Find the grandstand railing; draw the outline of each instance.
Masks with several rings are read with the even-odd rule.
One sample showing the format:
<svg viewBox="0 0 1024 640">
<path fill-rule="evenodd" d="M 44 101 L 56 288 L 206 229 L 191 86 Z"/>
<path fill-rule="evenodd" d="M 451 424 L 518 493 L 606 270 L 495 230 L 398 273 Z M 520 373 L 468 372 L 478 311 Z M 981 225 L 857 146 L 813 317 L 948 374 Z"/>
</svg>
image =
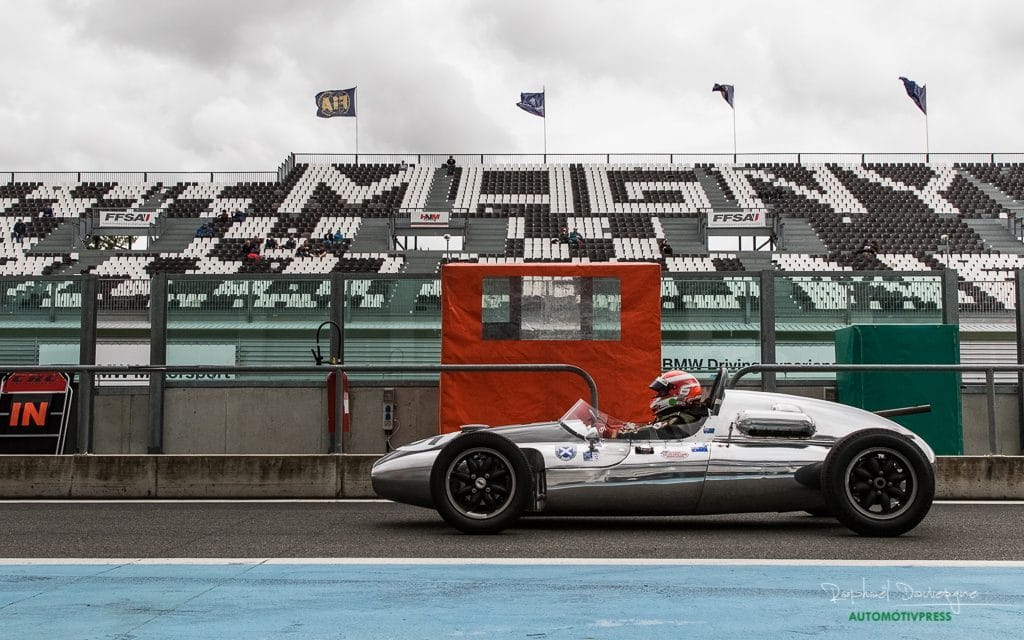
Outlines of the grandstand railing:
<svg viewBox="0 0 1024 640">
<path fill-rule="evenodd" d="M 979 164 L 1024 163 L 1024 152 L 893 153 L 889 152 L 784 152 L 750 153 L 551 153 L 546 154 L 494 153 L 451 154 L 459 165 L 473 165 L 608 164 L 673 164 L 686 165 L 709 164 L 819 164 L 824 163 L 857 164 L 895 163 Z M 414 153 L 360 154 L 296 152 L 289 155 L 277 170 L 229 171 L 0 171 L 0 185 L 18 182 L 39 182 L 49 184 L 75 184 L 85 182 L 114 182 L 125 184 L 194 182 L 199 183 L 279 182 L 299 163 L 328 164 L 422 164 L 442 166 L 450 155 L 443 153 Z"/>
<path fill-rule="evenodd" d="M 896 163 L 972 163 L 987 164 L 1024 162 L 1024 153 L 1012 152 L 899 153 L 877 152 L 836 153 L 830 152 L 723 153 L 569 153 L 523 154 L 493 153 L 451 154 L 459 165 L 499 164 L 516 165 L 545 164 L 631 164 L 761 164 L 765 163 L 810 164 L 832 163 L 851 164 Z M 289 157 L 295 163 L 326 164 L 334 163 L 349 164 L 398 164 L 402 162 L 442 166 L 450 154 L 417 153 L 399 154 L 351 154 L 296 152 Z"/>
<path fill-rule="evenodd" d="M 116 171 L 112 172 L 70 171 L 28 172 L 9 171 L 0 173 L 0 184 L 41 182 L 47 184 L 71 185 L 86 182 L 93 182 L 97 183 L 112 182 L 123 184 L 149 184 L 160 182 L 164 184 L 187 183 L 226 183 L 231 184 L 243 182 L 266 183 L 278 182 L 279 175 L 277 171 L 220 171 L 216 172 L 176 171 Z"/>
</svg>

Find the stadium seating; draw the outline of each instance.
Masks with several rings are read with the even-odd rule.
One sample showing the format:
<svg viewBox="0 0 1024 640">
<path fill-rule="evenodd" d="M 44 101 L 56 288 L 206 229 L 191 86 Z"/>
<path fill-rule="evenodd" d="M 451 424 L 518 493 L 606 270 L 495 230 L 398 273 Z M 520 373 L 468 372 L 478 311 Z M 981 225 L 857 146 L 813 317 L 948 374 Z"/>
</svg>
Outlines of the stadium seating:
<svg viewBox="0 0 1024 640">
<path fill-rule="evenodd" d="M 1012 272 L 1024 267 L 1021 256 L 994 251 L 969 223 L 974 220 L 1013 218 L 1015 200 L 1024 199 L 1024 164 L 822 163 L 672 164 L 615 162 L 522 165 L 478 164 L 459 165 L 446 187 L 453 215 L 506 220 L 504 253 L 456 252 L 444 261 L 521 262 L 656 261 L 670 274 L 745 271 L 744 257 L 736 254 L 696 253 L 662 254 L 669 219 L 700 219 L 724 200 L 735 208 L 767 211 L 783 220 L 804 220 L 826 250 L 810 254 L 779 249 L 766 255 L 775 269 L 788 272 L 929 271 L 954 267 L 961 278 L 961 308 L 1001 309 L 1012 305 Z M 112 308 L 144 299 L 152 274 L 256 274 L 401 273 L 407 264 L 402 253 L 354 250 L 367 222 L 424 207 L 439 170 L 431 164 L 308 164 L 299 162 L 278 180 L 206 182 L 192 178 L 177 182 L 116 180 L 55 182 L 14 180 L 0 185 L 0 276 L 25 276 L 95 274 L 106 283 L 103 295 Z M 212 237 L 197 237 L 178 250 L 89 254 L 52 249 L 45 241 L 60 228 L 77 230 L 78 220 L 102 209 L 149 211 L 158 219 L 188 219 L 213 225 Z M 929 295 L 880 279 L 866 281 L 863 305 L 928 309 L 937 302 Z M 829 309 L 839 304 L 837 288 L 825 281 L 809 280 L 794 283 L 793 302 L 799 308 Z M 246 259 L 241 248 L 251 238 L 276 240 L 278 247 L 261 251 L 259 260 Z M 282 302 L 308 306 L 311 299 L 289 291 L 278 291 L 264 303 L 276 309 Z M 735 308 L 738 293 L 703 292 L 718 309 Z M 578 251 L 557 240 L 561 228 L 576 229 L 585 237 Z M 361 307 L 374 308 L 386 293 L 369 288 L 359 294 Z M 673 309 L 692 306 L 687 293 L 663 292 Z M 434 308 L 436 292 L 425 289 L 417 296 L 417 309 Z M 221 290 L 201 294 L 229 306 L 238 300 Z M 26 239 L 13 241 L 13 224 L 20 219 L 28 223 Z M 322 243 L 323 236 L 340 230 L 346 239 L 340 243 Z M 197 303 L 199 292 L 174 300 L 181 308 Z M 877 243 L 876 252 L 859 252 L 866 239 Z M 299 246 L 309 242 L 314 255 L 300 255 Z M 236 211 L 247 212 L 244 221 L 229 217 Z"/>
</svg>

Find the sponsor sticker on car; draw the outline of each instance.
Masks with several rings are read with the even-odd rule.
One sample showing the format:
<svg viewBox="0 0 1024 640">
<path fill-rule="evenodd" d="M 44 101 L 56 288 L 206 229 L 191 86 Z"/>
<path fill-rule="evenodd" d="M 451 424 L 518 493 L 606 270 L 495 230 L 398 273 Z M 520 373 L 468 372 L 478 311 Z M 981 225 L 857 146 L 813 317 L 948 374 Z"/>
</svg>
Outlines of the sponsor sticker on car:
<svg viewBox="0 0 1024 640">
<path fill-rule="evenodd" d="M 584 461 L 595 461 L 599 460 L 599 452 L 592 450 L 587 450 L 582 453 L 582 457 Z"/>
<path fill-rule="evenodd" d="M 679 460 L 687 458 L 689 456 L 689 452 L 681 450 L 671 450 L 667 449 L 662 451 L 661 452 L 661 456 L 666 459 L 672 459 Z"/>
<path fill-rule="evenodd" d="M 694 445 L 691 449 L 691 453 L 708 453 L 708 445 Z"/>
<path fill-rule="evenodd" d="M 560 460 L 565 461 L 569 461 L 575 458 L 577 451 L 575 446 L 560 446 L 556 448 L 555 454 Z"/>
</svg>

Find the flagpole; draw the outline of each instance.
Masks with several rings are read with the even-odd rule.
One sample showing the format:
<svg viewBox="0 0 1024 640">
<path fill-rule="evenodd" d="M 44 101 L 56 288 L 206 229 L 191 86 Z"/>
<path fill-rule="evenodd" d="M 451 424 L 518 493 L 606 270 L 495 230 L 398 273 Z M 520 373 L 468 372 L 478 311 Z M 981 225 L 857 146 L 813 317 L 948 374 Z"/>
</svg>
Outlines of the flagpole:
<svg viewBox="0 0 1024 640">
<path fill-rule="evenodd" d="M 926 134 L 926 163 L 929 161 L 930 153 L 929 130 L 928 123 L 928 116 L 926 112 L 925 116 Z"/>
<path fill-rule="evenodd" d="M 737 161 L 737 154 L 736 131 L 736 112 L 734 104 L 732 109 L 733 113 L 733 123 L 734 145 L 734 163 L 738 162 Z"/>
<path fill-rule="evenodd" d="M 357 102 L 358 91 L 355 91 L 353 96 L 355 104 L 353 106 L 356 114 L 355 121 L 355 146 L 356 164 L 358 164 L 359 146 L 359 139 L 358 116 L 359 111 Z M 358 86 L 355 87 L 358 89 Z"/>
<path fill-rule="evenodd" d="M 544 159 L 545 164 L 547 160 L 546 139 L 546 117 L 547 109 L 546 90 L 546 86 L 542 84 L 542 94 L 544 97 L 544 117 L 542 117 L 543 125 L 543 139 Z"/>
</svg>

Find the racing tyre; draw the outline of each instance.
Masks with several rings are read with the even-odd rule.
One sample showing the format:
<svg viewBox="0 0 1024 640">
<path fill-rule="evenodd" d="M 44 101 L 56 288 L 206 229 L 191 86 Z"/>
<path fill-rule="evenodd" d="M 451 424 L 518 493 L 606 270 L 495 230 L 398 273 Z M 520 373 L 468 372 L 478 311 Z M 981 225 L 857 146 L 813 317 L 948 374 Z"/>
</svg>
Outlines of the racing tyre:
<svg viewBox="0 0 1024 640">
<path fill-rule="evenodd" d="M 440 452 L 432 468 L 430 482 L 432 499 L 437 510 L 444 520 L 462 532 L 476 534 L 497 533 L 511 526 L 526 508 L 532 494 L 532 475 L 525 454 L 514 444 L 498 434 L 483 431 L 465 434 L 455 439 Z"/>
<path fill-rule="evenodd" d="M 881 429 L 870 429 L 854 433 L 839 442 L 829 453 L 822 468 L 822 485 L 827 507 L 840 522 L 858 534 L 868 536 L 898 536 L 912 529 L 925 517 L 933 501 L 935 485 L 934 470 L 923 452 L 909 438 Z"/>
</svg>

